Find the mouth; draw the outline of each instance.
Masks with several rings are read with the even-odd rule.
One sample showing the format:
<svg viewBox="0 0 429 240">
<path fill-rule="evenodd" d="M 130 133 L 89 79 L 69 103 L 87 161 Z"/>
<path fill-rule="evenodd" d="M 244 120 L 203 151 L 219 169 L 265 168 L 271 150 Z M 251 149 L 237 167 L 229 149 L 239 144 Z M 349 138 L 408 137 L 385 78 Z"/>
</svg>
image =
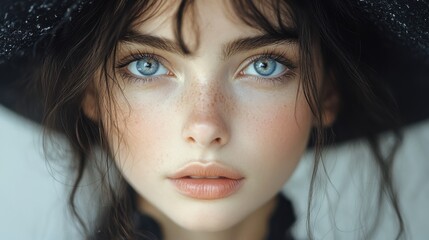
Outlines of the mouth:
<svg viewBox="0 0 429 240">
<path fill-rule="evenodd" d="M 243 175 L 236 170 L 216 163 L 208 165 L 204 165 L 197 163 L 188 165 L 174 174 L 169 179 L 178 192 L 183 195 L 191 198 L 207 200 L 211 200 L 225 198 L 233 194 L 239 190 L 244 181 Z"/>
<path fill-rule="evenodd" d="M 203 178 L 210 179 L 216 179 L 225 178 L 227 177 L 217 176 L 206 176 L 208 177 L 200 176 L 188 176 L 184 178 L 197 179 L 205 179 Z"/>
</svg>

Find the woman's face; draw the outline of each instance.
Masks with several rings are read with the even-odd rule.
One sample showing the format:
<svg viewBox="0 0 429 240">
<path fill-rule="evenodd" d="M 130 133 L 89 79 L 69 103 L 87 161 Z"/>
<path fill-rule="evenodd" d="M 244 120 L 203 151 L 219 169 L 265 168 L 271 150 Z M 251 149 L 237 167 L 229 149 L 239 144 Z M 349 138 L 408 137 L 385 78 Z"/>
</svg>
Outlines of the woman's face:
<svg viewBox="0 0 429 240">
<path fill-rule="evenodd" d="M 140 196 L 141 207 L 159 213 L 185 229 L 199 231 L 218 231 L 227 229 L 242 221 L 272 200 L 293 172 L 306 147 L 313 121 L 313 117 L 299 84 L 299 49 L 296 40 L 274 41 L 256 29 L 248 26 L 235 17 L 230 7 L 221 1 L 196 1 L 194 7 L 195 15 L 186 17 L 183 30 L 185 42 L 193 52 L 189 55 L 183 54 L 175 41 L 174 31 L 176 6 L 167 8 L 135 28 L 135 34 L 119 44 L 117 76 L 118 85 L 113 88 L 114 106 L 117 129 L 106 123 L 108 140 L 118 167 L 125 178 Z M 110 111 L 102 108 L 101 120 L 108 123 Z M 83 106 L 86 112 L 91 112 L 91 104 L 86 101 Z M 187 168 L 190 172 L 179 172 Z"/>
</svg>

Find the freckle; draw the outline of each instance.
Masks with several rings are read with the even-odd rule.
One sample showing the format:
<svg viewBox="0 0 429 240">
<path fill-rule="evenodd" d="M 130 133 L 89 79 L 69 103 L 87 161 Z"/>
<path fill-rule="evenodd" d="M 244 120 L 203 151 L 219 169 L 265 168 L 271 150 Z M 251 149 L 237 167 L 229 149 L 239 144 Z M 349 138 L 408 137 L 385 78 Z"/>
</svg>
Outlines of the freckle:
<svg viewBox="0 0 429 240">
<path fill-rule="evenodd" d="M 203 85 L 199 84 L 198 81 L 190 81 L 190 86 L 185 86 L 186 90 L 180 97 L 176 105 L 176 111 L 180 111 L 184 106 L 189 105 L 192 107 L 197 105 L 202 106 L 206 106 L 213 109 L 213 108 L 217 107 L 219 111 L 223 111 L 226 115 L 230 113 L 236 109 L 234 97 L 228 94 L 228 88 L 224 89 L 223 86 L 215 85 L 217 84 Z"/>
</svg>

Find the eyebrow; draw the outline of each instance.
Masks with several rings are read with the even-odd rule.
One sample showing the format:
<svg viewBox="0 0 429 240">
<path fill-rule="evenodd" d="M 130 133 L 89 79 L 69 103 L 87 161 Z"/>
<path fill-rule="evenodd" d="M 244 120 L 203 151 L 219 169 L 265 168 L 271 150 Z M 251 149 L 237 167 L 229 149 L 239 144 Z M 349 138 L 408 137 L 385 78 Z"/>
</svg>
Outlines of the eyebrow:
<svg viewBox="0 0 429 240">
<path fill-rule="evenodd" d="M 256 36 L 241 38 L 234 40 L 231 42 L 224 44 L 223 49 L 223 53 L 222 58 L 224 59 L 241 52 L 247 51 L 273 45 L 289 43 L 292 44 L 297 43 L 298 38 L 295 31 L 291 31 L 286 34 L 282 35 L 275 36 L 269 34 L 265 34 Z M 166 51 L 177 54 L 183 56 L 188 56 L 185 52 L 176 42 L 166 38 L 145 34 L 133 31 L 129 31 L 124 37 L 122 37 L 120 41 L 123 42 L 133 43 L 158 49 Z"/>
<path fill-rule="evenodd" d="M 133 43 L 150 47 L 170 52 L 181 55 L 186 55 L 184 51 L 179 46 L 176 42 L 175 42 L 166 38 L 154 36 L 146 34 L 139 33 L 134 31 L 129 31 L 125 36 L 121 38 L 120 42 L 124 42 Z"/>
<path fill-rule="evenodd" d="M 223 49 L 223 58 L 227 58 L 237 53 L 251 50 L 268 46 L 289 43 L 293 44 L 297 42 L 298 38 L 296 34 L 292 33 L 285 36 L 274 36 L 267 34 L 253 37 L 249 37 L 238 39 L 226 44 Z"/>
</svg>

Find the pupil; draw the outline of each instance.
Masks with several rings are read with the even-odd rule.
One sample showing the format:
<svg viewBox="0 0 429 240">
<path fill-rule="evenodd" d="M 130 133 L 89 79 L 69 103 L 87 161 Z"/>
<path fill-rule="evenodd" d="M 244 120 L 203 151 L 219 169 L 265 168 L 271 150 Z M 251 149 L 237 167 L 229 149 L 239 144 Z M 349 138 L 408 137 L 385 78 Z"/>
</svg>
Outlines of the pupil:
<svg viewBox="0 0 429 240">
<path fill-rule="evenodd" d="M 152 64 L 148 62 L 147 61 L 144 65 L 145 68 L 151 68 Z"/>
<path fill-rule="evenodd" d="M 159 67 L 159 62 L 154 59 L 146 58 L 143 59 L 138 61 L 136 65 L 137 65 L 137 69 L 142 75 L 149 76 L 154 74 L 158 71 Z"/>
<path fill-rule="evenodd" d="M 276 62 L 272 59 L 260 59 L 254 63 L 254 66 L 257 73 L 263 76 L 267 76 L 272 74 L 276 69 Z"/>
</svg>

